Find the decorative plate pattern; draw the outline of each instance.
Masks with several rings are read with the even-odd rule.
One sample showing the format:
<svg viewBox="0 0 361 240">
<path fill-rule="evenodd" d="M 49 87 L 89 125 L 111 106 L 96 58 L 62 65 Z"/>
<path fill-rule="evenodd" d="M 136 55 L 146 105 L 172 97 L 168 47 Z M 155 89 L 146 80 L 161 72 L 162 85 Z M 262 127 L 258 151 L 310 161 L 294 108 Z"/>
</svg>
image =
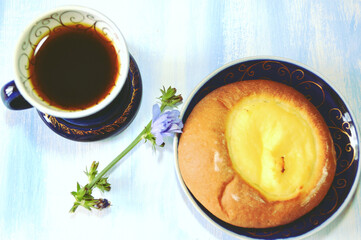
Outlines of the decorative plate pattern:
<svg viewBox="0 0 361 240">
<path fill-rule="evenodd" d="M 198 202 L 185 186 L 178 169 L 177 170 L 179 179 L 193 202 L 209 219 L 222 228 L 238 236 L 263 239 L 288 238 L 303 237 L 316 231 L 336 217 L 342 210 L 351 198 L 356 188 L 360 174 L 359 159 L 359 143 L 357 130 L 351 113 L 342 99 L 322 78 L 304 67 L 291 63 L 284 59 L 280 60 L 268 59 L 265 58 L 240 61 L 220 70 L 200 84 L 199 88 L 191 98 L 187 102 L 182 112 L 183 122 L 185 122 L 194 107 L 202 98 L 215 89 L 229 83 L 240 81 L 245 81 L 255 79 L 266 79 L 286 84 L 296 89 L 309 99 L 314 106 L 318 109 L 327 123 L 333 139 L 337 156 L 337 165 L 336 174 L 332 185 L 328 193 L 322 202 L 314 209 L 306 215 L 289 224 L 273 228 L 259 229 L 240 228 L 226 223 L 213 215 Z M 175 152 L 177 149 L 179 135 L 175 142 Z"/>
<path fill-rule="evenodd" d="M 91 141 L 100 140 L 122 131 L 128 126 L 135 116 L 138 110 L 140 104 L 142 93 L 142 85 L 141 76 L 137 65 L 133 57 L 130 55 L 130 68 L 127 79 L 120 93 L 113 101 L 113 102 L 104 109 L 90 116 L 77 119 L 68 119 L 58 118 L 38 111 L 39 115 L 46 125 L 56 133 L 66 138 L 77 141 Z"/>
</svg>

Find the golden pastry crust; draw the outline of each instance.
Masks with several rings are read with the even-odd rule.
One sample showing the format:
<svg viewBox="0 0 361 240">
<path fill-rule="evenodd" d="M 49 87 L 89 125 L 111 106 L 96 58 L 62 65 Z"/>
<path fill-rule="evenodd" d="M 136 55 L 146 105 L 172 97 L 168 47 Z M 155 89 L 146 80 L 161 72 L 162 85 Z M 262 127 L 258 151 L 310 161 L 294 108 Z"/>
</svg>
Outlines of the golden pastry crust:
<svg viewBox="0 0 361 240">
<path fill-rule="evenodd" d="M 229 84 L 217 89 L 209 94 L 196 105 L 186 121 L 178 146 L 178 158 L 181 175 L 186 185 L 198 201 L 214 215 L 224 221 L 237 226 L 251 228 L 264 228 L 277 226 L 289 223 L 309 212 L 320 203 L 326 194 L 332 183 L 336 167 L 336 158 L 332 138 L 327 126 L 319 112 L 301 93 L 286 85 L 266 80 L 250 80 Z M 233 167 L 228 151 L 225 133 L 227 116 L 231 108 L 243 98 L 252 95 L 260 95 L 291 103 L 305 117 L 315 133 L 318 162 L 312 184 L 313 188 L 306 191 L 302 191 L 296 196 L 288 200 L 280 201 L 269 201 L 257 190 L 245 181 Z"/>
</svg>

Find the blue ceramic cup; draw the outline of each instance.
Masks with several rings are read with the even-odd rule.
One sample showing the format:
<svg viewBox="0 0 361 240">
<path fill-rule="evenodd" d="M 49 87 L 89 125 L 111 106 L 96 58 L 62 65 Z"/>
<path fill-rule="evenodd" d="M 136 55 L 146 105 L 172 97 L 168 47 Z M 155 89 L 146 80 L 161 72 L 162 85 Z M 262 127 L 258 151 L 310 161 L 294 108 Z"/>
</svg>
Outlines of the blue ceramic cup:
<svg viewBox="0 0 361 240">
<path fill-rule="evenodd" d="M 85 117 L 93 115 L 106 108 L 120 93 L 127 79 L 129 68 L 129 54 L 125 40 L 118 28 L 107 18 L 101 14 L 91 9 L 75 6 L 68 6 L 55 9 L 46 13 L 34 21 L 24 32 L 20 38 L 15 51 L 15 80 L 8 83 L 1 89 L 1 96 L 4 103 L 10 110 L 20 110 L 34 107 L 40 112 L 56 117 L 67 119 L 84 119 Z M 100 101 L 96 104 L 84 109 L 76 110 L 69 110 L 56 107 L 45 100 L 35 91 L 32 81 L 32 77 L 29 71 L 30 64 L 33 64 L 30 56 L 37 51 L 43 41 L 54 31 L 60 27 L 66 27 L 70 25 L 82 26 L 91 26 L 109 39 L 117 54 L 119 66 L 118 76 L 116 76 L 115 85 L 104 99 Z M 88 91 L 85 86 L 84 91 Z"/>
</svg>

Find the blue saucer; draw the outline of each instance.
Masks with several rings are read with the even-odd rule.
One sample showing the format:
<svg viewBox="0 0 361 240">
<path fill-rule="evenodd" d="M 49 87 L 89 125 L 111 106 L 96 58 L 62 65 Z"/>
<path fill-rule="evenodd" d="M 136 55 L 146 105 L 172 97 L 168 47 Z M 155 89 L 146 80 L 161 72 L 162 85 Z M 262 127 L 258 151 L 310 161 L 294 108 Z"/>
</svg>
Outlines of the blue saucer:
<svg viewBox="0 0 361 240">
<path fill-rule="evenodd" d="M 109 106 L 99 112 L 87 117 L 76 119 L 65 119 L 52 116 L 38 111 L 41 118 L 50 129 L 61 136 L 71 140 L 80 141 L 94 141 L 104 139 L 122 131 L 129 125 L 135 116 L 139 108 L 142 94 L 142 83 L 139 69 L 133 57 L 130 54 L 130 68 L 127 79 L 120 93 Z"/>
<path fill-rule="evenodd" d="M 217 70 L 200 83 L 185 103 L 182 112 L 182 121 L 185 122 L 195 105 L 210 92 L 226 84 L 241 81 L 256 79 L 266 79 L 286 84 L 296 89 L 308 98 L 316 107 L 326 121 L 333 139 L 337 157 L 337 170 L 332 185 L 323 201 L 309 213 L 289 224 L 272 228 L 256 229 L 236 227 L 221 220 L 208 211 L 192 194 L 185 184 L 180 173 L 178 163 L 176 164 L 178 177 L 185 193 L 196 209 L 207 219 L 216 226 L 237 237 L 256 239 L 302 238 L 310 235 L 325 226 L 338 216 L 350 201 L 357 187 L 360 175 L 359 154 L 359 142 L 357 129 L 351 112 L 341 97 L 323 78 L 308 67 L 287 59 L 279 58 L 252 58 L 242 59 L 231 63 Z M 178 135 L 174 143 L 174 147 L 177 161 L 177 151 L 178 141 L 181 135 Z"/>
</svg>

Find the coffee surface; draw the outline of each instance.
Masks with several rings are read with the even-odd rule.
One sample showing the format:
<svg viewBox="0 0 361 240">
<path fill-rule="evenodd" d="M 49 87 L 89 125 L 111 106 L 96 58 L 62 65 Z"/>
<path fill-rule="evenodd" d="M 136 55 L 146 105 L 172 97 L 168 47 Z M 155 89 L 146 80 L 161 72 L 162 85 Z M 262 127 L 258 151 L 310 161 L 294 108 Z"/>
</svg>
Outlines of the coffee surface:
<svg viewBox="0 0 361 240">
<path fill-rule="evenodd" d="M 67 110 L 79 110 L 89 108 L 105 98 L 110 93 L 116 82 L 119 71 L 120 65 L 117 53 L 111 41 L 98 30 L 90 28 L 75 26 L 69 26 L 59 27 L 49 35 L 46 39 L 41 41 L 30 58 L 29 72 L 31 77 L 31 82 L 37 94 L 47 102 L 56 107 Z"/>
</svg>

